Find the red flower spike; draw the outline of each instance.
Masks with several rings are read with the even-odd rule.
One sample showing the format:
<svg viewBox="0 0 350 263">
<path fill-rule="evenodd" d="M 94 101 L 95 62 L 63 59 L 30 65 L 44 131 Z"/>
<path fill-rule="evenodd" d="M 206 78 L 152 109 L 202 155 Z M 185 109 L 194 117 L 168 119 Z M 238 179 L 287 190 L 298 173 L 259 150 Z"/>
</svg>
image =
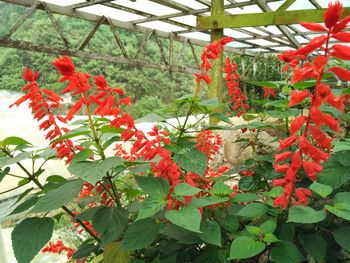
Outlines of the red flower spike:
<svg viewBox="0 0 350 263">
<path fill-rule="evenodd" d="M 277 151 L 280 151 L 293 145 L 296 140 L 297 140 L 297 136 L 293 135 L 283 140 L 279 140 L 279 149 L 278 147 Z"/>
<path fill-rule="evenodd" d="M 321 55 L 317 56 L 314 60 L 314 68 L 317 72 L 319 75 L 322 71 L 323 73 L 323 70 L 327 64 L 328 62 L 328 57 L 326 56 L 322 56 Z"/>
<path fill-rule="evenodd" d="M 231 37 L 224 37 L 218 42 L 222 45 L 224 45 L 229 43 L 235 40 Z"/>
<path fill-rule="evenodd" d="M 328 8 L 324 14 L 324 18 L 325 26 L 329 29 L 336 25 L 336 24 L 340 18 L 340 16 L 342 12 L 342 4 L 338 1 L 337 1 L 334 3 L 330 2 L 328 6 Z"/>
<path fill-rule="evenodd" d="M 272 182 L 273 185 L 276 186 L 284 186 L 286 183 L 287 182 L 283 179 L 273 179 Z"/>
<path fill-rule="evenodd" d="M 319 163 L 322 161 L 327 161 L 329 156 L 329 154 L 322 151 L 311 144 L 309 142 L 306 137 L 302 136 L 300 136 L 299 139 L 299 145 L 303 153 L 304 153 L 312 158 L 315 162 Z"/>
<path fill-rule="evenodd" d="M 337 39 L 338 40 L 342 42 L 350 42 L 350 33 L 348 32 L 339 32 L 336 34 L 332 35 L 332 37 Z"/>
<path fill-rule="evenodd" d="M 303 188 L 299 188 L 295 190 L 295 193 L 299 203 L 303 205 L 307 205 L 307 204 L 312 193 L 309 189 Z"/>
<path fill-rule="evenodd" d="M 305 116 L 300 116 L 296 118 L 292 121 L 292 122 L 290 126 L 290 131 L 291 135 L 293 135 L 300 130 L 304 123 L 305 123 L 305 118 L 306 120 Z"/>
<path fill-rule="evenodd" d="M 99 87 L 103 88 L 108 87 L 108 85 L 106 79 L 105 80 L 104 76 L 100 75 L 96 76 L 94 76 L 94 84 Z"/>
<path fill-rule="evenodd" d="M 302 68 L 296 67 L 295 67 L 293 71 L 293 75 L 291 79 L 291 82 L 294 83 L 302 81 L 308 78 L 313 76 L 314 72 L 314 67 L 309 63 L 305 63 L 305 64 Z"/>
<path fill-rule="evenodd" d="M 307 55 L 311 53 L 316 50 L 316 49 L 320 47 L 326 42 L 327 38 L 326 36 L 321 36 L 313 38 L 307 45 L 298 49 L 294 52 L 294 55 Z"/>
<path fill-rule="evenodd" d="M 347 16 L 347 17 L 343 19 L 338 23 L 335 25 L 332 31 L 333 34 L 335 34 L 343 30 L 347 25 L 350 21 L 350 16 Z"/>
<path fill-rule="evenodd" d="M 288 106 L 289 107 L 291 107 L 295 105 L 300 103 L 309 96 L 310 96 L 310 92 L 307 90 L 305 90 L 298 92 L 295 90 L 293 90 L 290 95 L 290 100 Z"/>
<path fill-rule="evenodd" d="M 286 172 L 289 168 L 290 166 L 287 164 L 274 164 L 275 171 L 278 173 Z"/>
<path fill-rule="evenodd" d="M 325 27 L 321 25 L 316 23 L 306 22 L 301 22 L 300 25 L 309 30 L 319 32 L 325 32 L 327 31 Z"/>
<path fill-rule="evenodd" d="M 131 98 L 129 95 L 128 97 L 122 98 L 118 101 L 121 101 L 119 102 L 126 105 L 130 105 L 131 103 Z"/>
<path fill-rule="evenodd" d="M 287 198 L 283 195 L 282 195 L 278 197 L 273 201 L 275 202 L 273 202 L 275 207 L 281 207 L 279 208 L 283 209 L 287 208 L 289 203 L 289 199 Z"/>
<path fill-rule="evenodd" d="M 24 78 L 25 80 L 30 82 L 32 81 L 36 81 L 38 76 L 38 72 L 36 72 L 33 74 L 32 70 L 28 68 L 25 68 L 25 69 L 22 76 L 23 76 L 23 80 Z"/>
<path fill-rule="evenodd" d="M 266 98 L 270 96 L 271 95 L 272 97 L 276 97 L 276 94 L 274 89 L 269 87 L 263 87 L 264 92 L 263 96 Z"/>
<path fill-rule="evenodd" d="M 344 46 L 345 45 L 335 44 L 337 45 L 333 45 L 331 49 L 332 49 L 332 52 L 329 54 L 340 59 L 345 60 L 350 60 L 350 47 Z"/>
<path fill-rule="evenodd" d="M 329 68 L 328 71 L 332 72 L 341 79 L 346 81 L 350 81 L 350 71 L 347 70 L 342 67 L 336 66 Z"/>
<path fill-rule="evenodd" d="M 302 161 L 301 156 L 301 155 L 300 151 L 298 151 L 293 155 L 291 165 L 292 170 L 296 173 L 298 172 L 301 166 Z"/>
<path fill-rule="evenodd" d="M 275 158 L 275 162 L 280 162 L 285 160 L 289 158 L 293 155 L 293 152 L 289 151 L 285 152 L 279 154 L 275 154 L 274 156 Z"/>
<path fill-rule="evenodd" d="M 65 56 L 62 57 L 53 61 L 52 63 L 59 71 L 63 76 L 71 76 L 75 73 L 75 69 L 74 64 L 69 57 Z"/>
<path fill-rule="evenodd" d="M 323 169 L 322 165 L 319 164 L 315 162 L 308 162 L 304 161 L 303 164 L 303 168 L 305 172 L 310 179 L 310 180 L 315 181 L 316 181 L 317 177 L 317 173 L 318 175 L 322 170 Z"/>
<path fill-rule="evenodd" d="M 331 141 L 332 143 L 332 138 L 331 138 L 324 133 L 317 127 L 313 126 L 309 126 L 309 129 L 312 135 L 319 145 L 323 148 L 331 150 L 332 148 Z"/>
</svg>

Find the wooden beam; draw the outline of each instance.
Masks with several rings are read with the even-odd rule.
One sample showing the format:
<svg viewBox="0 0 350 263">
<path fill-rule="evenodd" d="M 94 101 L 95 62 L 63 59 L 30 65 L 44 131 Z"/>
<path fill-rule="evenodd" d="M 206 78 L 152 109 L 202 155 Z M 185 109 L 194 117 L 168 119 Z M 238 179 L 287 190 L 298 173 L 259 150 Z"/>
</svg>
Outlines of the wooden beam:
<svg viewBox="0 0 350 263">
<path fill-rule="evenodd" d="M 54 13 L 67 16 L 94 22 L 98 22 L 100 20 L 101 16 L 77 10 L 72 10 L 72 9 L 49 3 L 45 3 L 52 13 Z M 142 26 L 136 25 L 130 22 L 125 22 L 114 19 L 109 19 L 116 28 L 121 28 L 132 31 L 146 33 L 146 34 L 153 30 Z M 169 39 L 171 35 L 175 41 L 183 42 L 187 37 L 177 35 L 171 32 L 167 32 L 156 30 L 159 37 L 165 38 Z M 30 7 L 34 4 L 41 2 L 34 0 L 0 0 L 0 1 L 23 6 Z M 208 42 L 203 40 L 191 39 L 192 43 L 199 46 L 204 46 L 208 45 Z M 232 52 L 238 54 L 242 54 L 241 50 L 230 47 L 226 47 L 228 52 Z M 250 52 L 244 51 L 245 54 L 253 56 Z M 40 4 L 36 9 L 44 9 Z M 102 23 L 108 25 L 108 21 L 106 20 Z M 279 0 L 269 0 L 272 1 L 281 1 Z"/>
<path fill-rule="evenodd" d="M 275 11 L 285 11 L 297 0 L 287 0 Z"/>
<path fill-rule="evenodd" d="M 224 16 L 217 16 L 219 15 L 204 17 L 197 17 L 197 29 L 200 30 L 212 29 L 227 28 L 252 27 L 258 26 L 281 25 L 299 24 L 301 22 L 311 22 L 320 23 L 324 21 L 323 15 L 326 9 L 319 9 L 317 10 L 302 10 L 286 11 L 259 13 Z M 347 8 L 343 8 L 342 19 L 350 14 L 350 8 L 346 7 Z"/>
<path fill-rule="evenodd" d="M 41 4 L 38 2 L 34 3 L 33 3 L 27 13 L 19 20 L 17 22 L 9 31 L 5 36 L 5 38 L 10 38 L 14 33 L 26 20 L 27 19 L 31 16 L 38 7 Z"/>
<path fill-rule="evenodd" d="M 119 47 L 122 53 L 125 58 L 128 58 L 128 55 L 125 48 L 123 43 L 118 32 L 115 28 L 110 20 L 109 16 L 107 19 L 109 23 L 110 28 Z"/>
<path fill-rule="evenodd" d="M 223 87 L 224 83 L 223 76 L 223 56 L 222 52 L 218 59 L 212 62 L 212 67 L 210 72 L 211 78 L 211 82 L 209 88 L 209 98 L 217 98 L 220 104 L 223 99 Z M 224 0 L 211 0 L 211 16 L 224 16 Z M 216 28 L 211 30 L 211 43 L 218 41 L 224 36 L 223 32 L 223 28 Z M 209 123 L 214 124 L 219 121 L 210 117 Z M 221 107 L 216 110 L 220 112 L 224 109 Z"/>
<path fill-rule="evenodd" d="M 103 15 L 97 23 L 96 23 L 94 27 L 86 38 L 83 42 L 79 48 L 79 50 L 82 50 L 87 46 L 91 39 L 94 35 L 100 26 L 106 19 Z"/>
<path fill-rule="evenodd" d="M 48 8 L 45 2 L 41 2 L 41 4 L 43 7 L 45 11 L 49 17 L 51 21 L 53 26 L 57 32 L 60 36 L 64 43 L 66 47 L 66 48 L 70 48 L 71 46 L 68 40 L 65 36 L 63 32 L 62 28 L 59 23 Z"/>
<path fill-rule="evenodd" d="M 203 13 L 210 12 L 210 7 L 206 8 L 198 9 L 192 9 L 188 11 L 184 14 L 185 13 L 177 13 L 160 16 L 149 18 L 140 19 L 131 21 L 131 22 L 135 24 L 148 22 L 173 18 L 180 17 L 186 15 L 198 15 Z M 238 8 L 236 7 L 241 8 L 247 6 L 255 5 L 256 3 L 252 0 L 251 1 L 239 2 L 238 2 L 234 4 L 224 5 L 225 9 Z M 267 2 L 277 2 L 281 0 L 279 0 L 267 0 Z"/>
<path fill-rule="evenodd" d="M 276 25 L 276 26 L 290 42 L 295 48 L 301 47 L 298 41 L 297 40 L 284 25 Z M 265 0 L 255 0 L 260 9 L 265 12 L 272 12 L 274 11 L 270 8 Z"/>
<path fill-rule="evenodd" d="M 103 4 L 104 3 L 112 1 L 110 0 L 92 0 L 94 1 L 90 1 L 79 3 L 66 6 L 68 8 L 75 9 L 91 6 L 99 4 Z"/>
<path fill-rule="evenodd" d="M 169 71 L 169 66 L 156 63 L 149 62 L 125 58 L 111 55 L 101 54 L 93 52 L 82 51 L 78 50 L 66 49 L 55 48 L 51 46 L 34 44 L 26 41 L 21 41 L 2 38 L 0 37 L 0 47 L 14 48 L 18 49 L 50 54 L 57 55 L 67 55 L 73 57 L 77 57 L 85 59 L 91 59 L 109 62 L 112 63 L 125 64 L 136 67 L 144 67 L 162 70 L 163 71 Z M 185 67 L 177 65 L 171 65 L 171 71 L 174 72 L 193 74 L 198 72 L 198 69 L 189 67 Z"/>
<path fill-rule="evenodd" d="M 323 7 L 315 0 L 310 0 L 308 1 L 318 9 L 321 9 Z"/>
</svg>

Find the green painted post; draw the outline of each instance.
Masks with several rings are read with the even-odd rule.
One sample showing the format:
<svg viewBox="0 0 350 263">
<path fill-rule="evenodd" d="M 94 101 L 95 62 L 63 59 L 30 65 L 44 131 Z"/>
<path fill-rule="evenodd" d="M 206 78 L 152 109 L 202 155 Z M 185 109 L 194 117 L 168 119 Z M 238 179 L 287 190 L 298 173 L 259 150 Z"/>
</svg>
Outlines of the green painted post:
<svg viewBox="0 0 350 263">
<path fill-rule="evenodd" d="M 219 103 L 221 103 L 223 96 L 223 54 L 217 60 L 212 63 L 212 68 L 210 73 L 212 81 L 209 88 L 209 98 L 218 98 Z M 224 0 L 211 0 L 211 16 L 224 16 Z M 223 36 L 223 28 L 219 29 L 211 29 L 211 42 L 220 40 Z M 209 120 L 210 124 L 214 124 L 218 121 L 212 118 Z M 222 112 L 222 106 L 217 110 Z"/>
</svg>

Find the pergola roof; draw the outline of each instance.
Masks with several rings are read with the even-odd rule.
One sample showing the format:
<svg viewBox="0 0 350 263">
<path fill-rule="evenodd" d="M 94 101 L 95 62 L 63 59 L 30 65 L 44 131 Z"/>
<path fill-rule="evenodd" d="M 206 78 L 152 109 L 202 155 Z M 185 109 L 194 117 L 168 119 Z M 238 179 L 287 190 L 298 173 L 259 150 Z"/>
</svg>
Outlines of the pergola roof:
<svg viewBox="0 0 350 263">
<path fill-rule="evenodd" d="M 225 20 L 219 21 L 214 17 L 210 17 L 211 5 L 211 0 L 87 0 L 45 0 L 41 2 L 34 0 L 0 0 L 6 2 L 31 7 L 28 16 L 36 9 L 43 9 L 50 14 L 55 13 L 96 22 L 96 26 L 89 35 L 76 52 L 84 52 L 84 48 L 102 23 L 109 24 L 112 28 L 119 28 L 146 33 L 145 42 L 152 34 L 157 37 L 170 39 L 176 41 L 187 42 L 191 45 L 206 46 L 210 40 L 210 30 L 217 25 L 222 28 L 229 27 L 224 29 L 224 35 L 233 37 L 235 41 L 229 45 L 227 50 L 235 53 L 252 55 L 254 51 L 265 52 L 278 52 L 295 48 L 309 41 L 311 37 L 318 33 L 308 31 L 296 24 L 282 24 L 285 19 L 279 24 L 280 17 L 272 17 L 274 13 L 297 10 L 314 10 L 312 15 L 317 20 L 330 1 L 326 0 L 224 0 L 224 7 Z M 14 43 L 10 37 L 25 19 L 22 19 L 13 27 L 5 37 L 0 38 L 0 46 L 12 47 L 16 44 L 18 48 L 25 48 L 25 43 Z M 66 53 L 73 55 L 69 51 L 69 43 L 57 22 L 51 14 L 50 18 L 67 47 Z M 265 12 L 270 17 L 259 20 L 260 26 L 241 26 L 250 24 L 254 25 L 254 17 Z M 122 42 L 118 40 L 118 33 L 114 31 L 118 44 L 123 52 Z M 350 7 L 350 0 L 342 0 L 344 7 Z M 264 23 L 268 18 L 272 21 L 277 21 L 274 26 L 271 22 Z M 33 46 L 31 50 L 40 51 L 38 47 Z M 123 51 L 124 59 L 129 59 L 127 55 Z M 50 48 L 46 47 L 46 52 L 50 53 Z M 165 54 L 161 54 L 166 62 Z M 62 50 L 55 53 L 65 53 Z M 239 18 L 246 15 L 245 19 Z M 160 44 L 160 52 L 163 52 Z M 255 14 L 250 16 L 246 14 Z"/>
</svg>

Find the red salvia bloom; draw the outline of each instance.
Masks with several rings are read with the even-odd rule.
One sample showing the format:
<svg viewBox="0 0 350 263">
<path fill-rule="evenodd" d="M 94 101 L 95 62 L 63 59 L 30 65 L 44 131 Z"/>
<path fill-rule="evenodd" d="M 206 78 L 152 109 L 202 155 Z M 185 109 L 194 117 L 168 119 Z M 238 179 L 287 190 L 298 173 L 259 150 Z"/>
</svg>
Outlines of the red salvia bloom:
<svg viewBox="0 0 350 263">
<path fill-rule="evenodd" d="M 276 97 L 276 94 L 274 89 L 269 87 L 263 87 L 264 92 L 263 96 L 266 98 L 270 97 L 268 96 Z"/>
<path fill-rule="evenodd" d="M 330 29 L 335 26 L 339 19 L 342 12 L 342 5 L 338 0 L 334 3 L 330 2 L 327 10 L 324 14 L 324 18 L 325 26 L 329 29 Z"/>
</svg>

